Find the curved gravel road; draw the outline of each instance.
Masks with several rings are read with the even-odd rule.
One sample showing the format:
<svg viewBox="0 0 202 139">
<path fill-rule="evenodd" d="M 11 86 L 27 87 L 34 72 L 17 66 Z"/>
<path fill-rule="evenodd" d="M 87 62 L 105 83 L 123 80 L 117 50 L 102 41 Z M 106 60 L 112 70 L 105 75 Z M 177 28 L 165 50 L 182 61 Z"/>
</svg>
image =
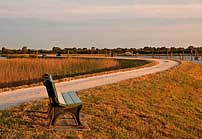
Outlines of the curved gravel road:
<svg viewBox="0 0 202 139">
<path fill-rule="evenodd" d="M 144 75 L 151 74 L 164 71 L 176 66 L 180 64 L 179 63 L 175 61 L 170 60 L 154 59 L 147 59 L 142 58 L 140 59 L 149 60 L 153 60 L 159 62 L 158 64 L 151 67 L 148 67 L 121 72 L 107 74 L 96 76 L 80 79 L 73 80 L 64 82 L 56 83 L 56 87 L 58 91 L 58 92 L 62 92 L 73 91 L 71 90 L 77 91 L 103 85 L 115 83 L 124 80 L 132 78 L 139 77 Z M 38 87 L 34 87 L 21 89 L 10 91 L 0 93 L 0 110 L 3 110 L 23 103 L 26 102 L 35 100 L 48 97 L 47 94 L 46 90 L 44 86 L 36 86 Z M 138 59 L 136 58 L 120 58 L 123 59 Z"/>
</svg>

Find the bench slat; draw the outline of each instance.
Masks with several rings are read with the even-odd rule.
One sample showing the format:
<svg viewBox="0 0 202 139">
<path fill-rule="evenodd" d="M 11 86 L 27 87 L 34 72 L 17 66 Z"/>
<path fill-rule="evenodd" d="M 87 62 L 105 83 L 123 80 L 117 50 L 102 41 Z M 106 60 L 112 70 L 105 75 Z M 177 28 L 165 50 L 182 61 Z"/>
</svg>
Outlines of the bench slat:
<svg viewBox="0 0 202 139">
<path fill-rule="evenodd" d="M 60 104 L 66 104 L 66 103 L 63 96 L 62 97 L 62 93 L 58 93 L 58 100 Z"/>
<path fill-rule="evenodd" d="M 50 79 L 53 91 L 55 95 L 55 97 L 59 97 L 58 96 L 55 85 L 53 81 L 52 75 L 51 77 L 50 75 Z"/>
<path fill-rule="evenodd" d="M 62 93 L 62 95 L 66 104 L 74 104 L 74 102 L 71 97 L 70 97 L 68 93 Z"/>
<path fill-rule="evenodd" d="M 82 103 L 78 96 L 77 96 L 75 92 L 70 92 L 68 93 L 70 97 L 71 97 L 75 104 L 76 103 Z"/>
</svg>

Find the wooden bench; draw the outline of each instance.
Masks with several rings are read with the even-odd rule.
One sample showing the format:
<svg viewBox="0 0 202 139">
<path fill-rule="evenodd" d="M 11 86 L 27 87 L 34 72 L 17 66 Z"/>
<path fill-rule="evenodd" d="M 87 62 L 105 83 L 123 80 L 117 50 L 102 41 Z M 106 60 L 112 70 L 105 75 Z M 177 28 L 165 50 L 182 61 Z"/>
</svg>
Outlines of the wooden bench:
<svg viewBox="0 0 202 139">
<path fill-rule="evenodd" d="M 47 74 L 44 74 L 43 78 L 43 82 L 45 86 L 48 93 L 49 99 L 50 100 L 48 114 L 49 119 L 50 117 L 49 125 L 55 125 L 56 119 L 61 115 L 63 115 L 68 112 L 72 114 L 75 120 L 79 126 L 82 125 L 80 121 L 80 111 L 82 107 L 82 103 L 78 96 L 77 96 L 76 92 L 75 92 L 57 93 L 54 82 L 53 81 L 52 76 Z"/>
</svg>

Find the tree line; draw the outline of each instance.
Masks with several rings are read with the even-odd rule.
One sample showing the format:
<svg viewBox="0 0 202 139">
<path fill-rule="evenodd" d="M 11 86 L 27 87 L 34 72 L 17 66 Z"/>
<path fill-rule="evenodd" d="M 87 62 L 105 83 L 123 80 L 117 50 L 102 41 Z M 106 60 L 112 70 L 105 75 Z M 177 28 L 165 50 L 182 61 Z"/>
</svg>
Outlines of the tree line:
<svg viewBox="0 0 202 139">
<path fill-rule="evenodd" d="M 107 48 L 97 48 L 93 47 L 89 48 L 75 48 L 77 47 L 70 48 L 66 48 L 54 47 L 50 50 L 38 49 L 39 50 L 34 49 L 30 49 L 26 46 L 24 46 L 20 49 L 9 49 L 5 47 L 2 47 L 1 51 L 0 49 L 0 54 L 108 54 L 112 55 L 129 54 L 166 54 L 170 53 L 175 54 L 186 54 L 195 53 L 202 54 L 202 47 L 198 47 L 190 46 L 186 48 L 180 47 L 179 48 L 173 47 L 168 48 L 166 47 L 153 47 L 135 48 L 115 48 L 111 49 Z"/>
</svg>

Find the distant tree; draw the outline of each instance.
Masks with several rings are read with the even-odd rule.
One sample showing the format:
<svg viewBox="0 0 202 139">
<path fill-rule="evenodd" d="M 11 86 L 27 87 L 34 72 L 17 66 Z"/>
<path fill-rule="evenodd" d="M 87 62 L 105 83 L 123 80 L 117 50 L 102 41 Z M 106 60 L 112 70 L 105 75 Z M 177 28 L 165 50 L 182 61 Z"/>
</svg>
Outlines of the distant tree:
<svg viewBox="0 0 202 139">
<path fill-rule="evenodd" d="M 183 53 L 185 49 L 183 47 L 179 47 L 178 50 L 179 53 Z"/>
<path fill-rule="evenodd" d="M 69 48 L 64 48 L 63 51 L 63 53 L 68 54 L 69 54 Z"/>
<path fill-rule="evenodd" d="M 197 48 L 199 53 L 202 53 L 202 47 L 199 47 Z"/>
<path fill-rule="evenodd" d="M 91 50 L 95 50 L 95 47 L 91 47 Z"/>
<path fill-rule="evenodd" d="M 61 53 L 62 51 L 63 50 L 59 47 L 56 47 L 56 46 L 52 48 L 52 51 L 55 53 Z"/>
<path fill-rule="evenodd" d="M 2 47 L 2 54 L 6 54 L 7 53 L 7 49 L 4 47 Z"/>
<path fill-rule="evenodd" d="M 189 46 L 187 49 L 187 50 L 189 53 L 193 53 L 193 52 L 195 48 L 194 46 Z"/>
<path fill-rule="evenodd" d="M 194 48 L 194 46 L 189 46 L 188 49 L 193 50 Z"/>
<path fill-rule="evenodd" d="M 23 54 L 27 54 L 28 52 L 27 46 L 23 46 L 22 48 L 22 52 Z"/>
<path fill-rule="evenodd" d="M 153 50 L 153 48 L 151 47 L 144 47 L 143 49 L 143 53 L 146 54 L 151 54 Z"/>
<path fill-rule="evenodd" d="M 91 54 L 95 54 L 96 52 L 96 48 L 95 47 L 91 47 L 90 51 L 91 49 Z"/>
<path fill-rule="evenodd" d="M 178 52 L 177 48 L 173 47 L 170 48 L 171 53 L 178 53 Z"/>
</svg>

